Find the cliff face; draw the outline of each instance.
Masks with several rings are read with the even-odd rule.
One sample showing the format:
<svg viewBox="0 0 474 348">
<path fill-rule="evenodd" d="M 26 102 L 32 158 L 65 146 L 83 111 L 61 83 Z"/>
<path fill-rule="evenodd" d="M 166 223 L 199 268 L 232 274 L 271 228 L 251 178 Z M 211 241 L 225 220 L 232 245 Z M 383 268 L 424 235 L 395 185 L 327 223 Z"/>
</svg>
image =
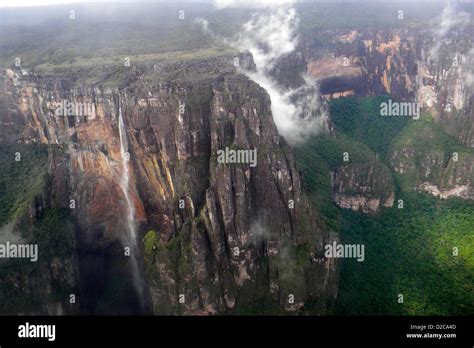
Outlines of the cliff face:
<svg viewBox="0 0 474 348">
<path fill-rule="evenodd" d="M 441 37 L 436 36 L 436 29 L 371 29 L 361 30 L 335 31 L 330 34 L 331 38 L 324 47 L 309 37 L 304 39 L 299 47 L 306 61 L 308 73 L 319 82 L 323 96 L 327 99 L 331 99 L 349 95 L 390 95 L 394 100 L 418 103 L 422 113 L 429 113 L 435 122 L 443 132 L 435 131 L 432 126 L 428 126 L 426 131 L 415 126 L 426 138 L 411 132 L 412 139 L 418 139 L 419 144 L 398 142 L 392 150 L 389 162 L 411 189 L 426 191 L 441 197 L 457 196 L 467 199 L 472 199 L 472 178 L 471 169 L 474 164 L 471 153 L 462 149 L 448 149 L 438 144 L 442 143 L 447 144 L 451 141 L 445 137 L 446 133 L 453 137 L 467 148 L 474 147 L 473 129 L 474 121 L 473 98 L 474 92 L 472 60 L 473 56 L 471 41 L 473 30 L 472 25 L 464 25 L 455 30 L 449 31 Z M 335 202 L 341 202 L 340 190 L 351 191 L 351 185 L 338 188 L 335 192 Z M 341 206 L 356 207 L 367 204 L 358 199 L 356 203 L 347 201 Z M 459 161 L 452 161 L 454 151 L 459 153 Z M 429 150 L 423 143 L 429 143 L 433 145 Z M 442 138 L 443 142 L 437 142 L 437 138 Z M 363 195 L 363 190 L 357 193 Z"/>
<path fill-rule="evenodd" d="M 435 38 L 434 30 L 405 29 L 335 31 L 330 41 L 324 49 L 309 39 L 302 43 L 300 49 L 304 54 L 308 72 L 320 82 L 322 93 L 328 99 L 350 94 L 365 95 L 390 95 L 399 100 L 414 102 L 419 102 L 421 106 L 434 115 L 436 121 L 447 133 L 452 135 L 468 147 L 473 147 L 472 129 L 473 121 L 472 99 L 474 85 L 472 81 L 473 75 L 472 63 L 473 55 L 470 42 L 473 32 L 473 26 L 465 26 L 456 31 L 450 32 L 441 38 Z"/>
<path fill-rule="evenodd" d="M 321 258 L 324 244 L 336 237 L 328 235 L 302 192 L 300 180 L 291 152 L 279 136 L 271 115 L 269 98 L 264 90 L 242 76 L 223 69 L 221 74 L 215 74 L 216 66 L 199 60 L 194 71 L 207 65 L 214 72 L 203 78 L 180 79 L 176 82 L 150 82 L 156 71 L 144 69 L 133 70 L 127 77 L 131 81 L 126 88 L 91 87 L 78 81 L 24 74 L 18 70 L 2 71 L 0 99 L 0 144 L 45 144 L 49 146 L 48 195 L 43 197 L 48 206 L 69 211 L 74 222 L 76 259 L 71 267 L 72 278 L 77 280 L 71 287 L 79 294 L 80 312 L 109 314 L 114 305 L 106 301 L 111 295 L 117 301 L 127 299 L 116 313 L 150 312 L 159 313 L 212 314 L 245 307 L 258 298 L 268 296 L 288 310 L 297 310 L 310 300 L 317 313 L 325 313 L 336 292 L 335 262 Z M 226 148 L 257 151 L 257 166 L 246 163 L 218 163 L 217 152 Z M 124 165 L 129 169 L 129 195 L 139 233 L 138 248 L 134 249 L 126 219 L 129 207 L 121 183 Z M 59 116 L 53 114 L 64 101 L 83 106 L 92 106 L 85 115 Z M 120 146 L 119 107 L 123 116 L 130 160 L 126 163 Z M 133 282 L 129 281 L 131 272 L 138 272 L 146 290 L 142 299 L 135 292 Z M 31 289 L 32 282 L 24 278 L 22 282 L 23 294 Z M 133 256 L 139 260 L 139 271 L 133 268 Z M 127 246 L 132 250 L 132 256 L 127 256 Z M 40 313 L 55 311 L 40 309 Z"/>
<path fill-rule="evenodd" d="M 467 147 L 474 148 L 474 70 L 473 66 L 474 56 L 471 39 L 474 34 L 474 26 L 461 26 L 458 30 L 450 32 L 438 43 L 435 39 L 425 39 L 422 44 L 419 62 L 419 87 L 417 96 L 419 103 L 433 114 L 437 123 L 449 134 Z"/>
<path fill-rule="evenodd" d="M 316 313 L 325 313 L 336 293 L 336 264 L 322 255 L 323 246 L 338 238 L 328 232 L 302 192 L 300 178 L 290 150 L 280 137 L 272 119 L 269 97 L 263 89 L 234 71 L 232 57 L 217 57 L 152 67 L 141 65 L 115 70 L 107 67 L 97 81 L 84 81 L 85 74 L 75 73 L 76 78 L 38 76 L 19 69 L 0 70 L 0 144 L 12 146 L 42 144 L 48 146 L 47 173 L 28 210 L 14 229 L 35 235 L 35 226 L 43 222 L 45 211 L 68 211 L 66 240 L 70 247 L 60 266 L 57 259 L 49 258 L 39 267 L 45 272 L 29 272 L 30 276 L 18 276 L 14 266 L 5 278 L 14 296 L 20 298 L 37 288 L 44 289 L 43 297 L 49 298 L 48 305 L 25 307 L 24 313 L 125 313 L 212 314 L 242 310 L 261 298 L 269 298 L 287 310 L 294 311 L 309 303 Z M 389 95 L 397 100 L 416 101 L 432 115 L 436 125 L 469 148 L 474 144 L 470 52 L 466 39 L 471 29 L 461 30 L 437 48 L 442 53 L 437 61 L 432 59 L 433 42 L 428 31 L 412 29 L 334 31 L 324 45 L 310 38 L 302 40 L 296 52 L 282 59 L 271 74 L 287 88 L 299 87 L 304 70 L 317 80 L 324 98 L 331 99 L 349 95 Z M 471 200 L 474 162 L 471 152 L 436 141 L 442 133 L 431 127 L 415 128 L 390 149 L 387 160 L 407 188 L 426 191 L 444 198 L 454 195 Z M 369 213 L 394 205 L 394 185 L 388 168 L 375 159 L 331 168 L 332 196 L 338 206 Z M 256 151 L 258 163 L 219 163 L 218 150 Z M 128 147 L 127 162 L 121 149 L 119 109 L 122 113 Z M 132 205 L 138 234 L 135 246 L 126 220 Z M 54 115 L 57 108 L 69 109 L 67 102 L 84 108 L 70 116 Z M 136 273 L 145 290 L 139 295 L 130 273 Z M 123 189 L 124 167 L 129 173 L 127 196 Z M 241 65 L 252 65 L 248 56 L 240 56 Z M 76 305 L 68 302 L 69 294 L 77 294 Z M 47 288 L 52 282 L 60 286 Z"/>
<path fill-rule="evenodd" d="M 321 86 L 321 91 L 325 98 L 329 99 L 347 95 L 379 95 L 388 94 L 393 95 L 403 100 L 414 99 L 417 92 L 418 56 L 419 32 L 406 29 L 392 29 L 388 30 L 366 29 L 365 30 L 335 31 L 331 34 L 331 38 L 323 49 L 315 42 L 308 38 L 301 44 L 301 49 L 304 53 L 308 71 L 314 78 L 318 79 Z"/>
<path fill-rule="evenodd" d="M 364 213 L 375 213 L 382 207 L 392 207 L 394 202 L 394 188 L 392 178 L 389 170 L 385 166 L 378 162 L 374 162 L 353 164 L 340 167 L 332 171 L 331 180 L 333 188 L 333 197 L 336 204 L 342 208 L 351 209 L 355 211 L 360 211 Z"/>
<path fill-rule="evenodd" d="M 440 130 L 435 124 L 426 121 L 420 124 L 415 124 L 410 128 L 394 143 L 389 155 L 389 161 L 395 172 L 400 175 L 404 188 L 410 190 L 414 189 L 427 192 L 444 199 L 453 196 L 469 199 L 474 199 L 474 191 L 472 185 L 473 179 L 474 157 L 473 152 L 453 142 L 453 140 Z"/>
<path fill-rule="evenodd" d="M 186 313 L 202 312 L 211 313 L 234 308 L 239 301 L 246 303 L 258 294 L 268 294 L 290 309 L 302 304 L 305 298 L 316 298 L 326 291 L 325 286 L 316 280 L 328 276 L 334 266 L 328 262 L 321 266 L 313 260 L 326 237 L 319 228 L 310 230 L 311 221 L 318 226 L 301 191 L 300 181 L 293 159 L 280 139 L 271 117 L 268 98 L 265 91 L 243 77 L 225 76 L 198 88 L 206 96 L 180 120 L 181 127 L 192 130 L 185 133 L 187 140 L 170 142 L 167 165 L 174 180 L 175 194 L 167 200 L 160 199 L 155 206 L 167 208 L 160 214 L 170 223 L 167 229 L 161 229 L 153 238 L 156 248 L 148 253 L 148 270 L 152 284 L 152 295 L 156 304 L 169 308 L 171 312 L 180 311 Z M 257 149 L 258 164 L 254 167 L 244 164 L 237 165 L 217 163 L 217 151 L 226 148 Z M 160 122 L 176 124 L 176 113 L 168 113 L 160 117 Z M 304 256 L 296 262 L 293 255 L 303 249 Z M 194 132 L 200 134 L 200 145 L 192 141 Z M 190 99 L 195 91 L 187 88 L 186 95 Z M 289 294 L 295 295 L 295 303 L 288 303 Z M 184 295 L 185 303 L 179 305 L 179 295 Z M 183 201 L 184 208 L 180 210 L 179 199 Z M 171 97 L 167 95 L 158 99 L 162 100 Z"/>
</svg>

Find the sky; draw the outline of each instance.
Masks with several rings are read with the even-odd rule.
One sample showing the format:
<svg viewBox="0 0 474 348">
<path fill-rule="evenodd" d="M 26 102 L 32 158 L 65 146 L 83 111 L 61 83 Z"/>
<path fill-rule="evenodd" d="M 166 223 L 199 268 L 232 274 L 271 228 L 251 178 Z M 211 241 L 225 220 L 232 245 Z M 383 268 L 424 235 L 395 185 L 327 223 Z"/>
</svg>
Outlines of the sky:
<svg viewBox="0 0 474 348">
<path fill-rule="evenodd" d="M 166 2 L 181 1 L 181 2 L 192 1 L 196 2 L 203 1 L 210 1 L 208 0 L 135 0 L 137 1 L 131 0 L 0 0 L 0 8 L 5 7 L 20 7 L 52 5 L 72 3 L 103 2 L 158 2 L 162 1 Z M 211 0 L 219 7 L 225 7 L 235 5 L 244 5 L 248 3 L 255 5 L 257 3 L 270 3 L 293 2 L 292 0 Z M 403 2 L 424 2 L 437 1 L 435 0 L 373 0 L 371 1 L 386 2 L 395 2 L 399 1 Z M 339 1 L 356 2 L 359 0 L 298 0 L 301 1 Z M 466 2 L 474 0 L 462 0 Z M 218 6 L 223 4 L 226 6 Z"/>
<path fill-rule="evenodd" d="M 169 2 L 174 0 L 135 0 L 137 1 L 131 0 L 0 0 L 0 7 L 23 7 L 38 6 L 53 5 L 73 3 L 78 3 L 111 2 L 154 2 L 167 1 Z M 188 1 L 186 0 L 175 0 L 178 1 Z"/>
<path fill-rule="evenodd" d="M 136 2 L 197 2 L 210 1 L 208 0 L 0 0 L 0 8 L 11 7 L 23 7 L 38 6 L 53 5 L 73 3 L 94 3 L 100 2 L 104 3 L 109 2 L 127 2 L 131 3 Z M 215 0 L 218 1 L 251 1 L 249 0 Z M 258 1 L 273 1 L 271 0 L 255 0 Z"/>
<path fill-rule="evenodd" d="M 32 6 L 39 6 L 57 4 L 61 4 L 77 2 L 97 2 L 94 0 L 78 0 L 74 1 L 70 0 L 0 0 L 0 7 L 9 7 Z"/>
</svg>

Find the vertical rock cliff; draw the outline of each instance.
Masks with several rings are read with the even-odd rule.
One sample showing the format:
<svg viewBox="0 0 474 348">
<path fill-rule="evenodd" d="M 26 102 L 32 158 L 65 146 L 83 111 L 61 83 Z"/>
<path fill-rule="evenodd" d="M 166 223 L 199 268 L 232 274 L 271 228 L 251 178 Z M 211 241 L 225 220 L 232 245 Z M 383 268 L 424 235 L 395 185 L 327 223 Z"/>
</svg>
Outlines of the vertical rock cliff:
<svg viewBox="0 0 474 348">
<path fill-rule="evenodd" d="M 329 235 L 302 191 L 299 174 L 289 148 L 279 135 L 272 118 L 269 98 L 265 90 L 230 69 L 232 58 L 219 57 L 212 60 L 193 61 L 156 70 L 146 67 L 135 68 L 126 74 L 127 86 L 100 83 L 93 86 L 78 79 L 38 76 L 16 69 L 2 70 L 2 88 L 0 94 L 0 143 L 5 144 L 43 144 L 48 146 L 47 194 L 37 193 L 46 206 L 68 211 L 74 232 L 70 276 L 72 282 L 70 291 L 77 294 L 78 300 L 72 311 L 87 313 L 149 313 L 216 314 L 228 311 L 244 311 L 261 298 L 269 299 L 288 311 L 295 311 L 310 303 L 315 313 L 325 314 L 336 294 L 336 264 L 323 257 L 323 245 L 337 237 Z M 129 242 L 126 225 L 127 200 L 120 185 L 124 159 L 121 155 L 118 122 L 119 102 L 121 107 L 129 148 L 129 196 L 134 208 L 135 221 L 139 236 L 140 277 L 146 289 L 145 298 L 140 299 L 133 287 L 131 258 L 127 253 Z M 257 151 L 257 166 L 246 163 L 218 163 L 217 152 L 226 148 Z M 83 115 L 61 116 L 56 111 L 65 102 L 89 107 Z M 67 292 L 57 298 L 61 311 L 67 312 L 69 298 Z M 34 283 L 23 279 L 17 296 L 22 296 Z M 177 71 L 184 76 L 170 80 L 157 78 L 157 74 L 172 74 Z M 32 313 L 53 313 L 48 308 L 30 308 Z M 187 72 L 208 71 L 191 77 Z"/>
</svg>

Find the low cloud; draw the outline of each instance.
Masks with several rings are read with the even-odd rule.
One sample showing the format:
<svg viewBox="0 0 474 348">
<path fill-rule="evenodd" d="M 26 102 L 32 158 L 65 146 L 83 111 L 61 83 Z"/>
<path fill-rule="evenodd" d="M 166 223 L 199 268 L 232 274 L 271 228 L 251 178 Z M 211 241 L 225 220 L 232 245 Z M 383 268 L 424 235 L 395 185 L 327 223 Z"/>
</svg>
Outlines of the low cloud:
<svg viewBox="0 0 474 348">
<path fill-rule="evenodd" d="M 283 5 L 287 5 L 291 4 L 295 2 L 294 0 L 214 0 L 214 4 L 216 8 L 220 9 L 229 8 L 273 8 L 278 7 Z"/>
<path fill-rule="evenodd" d="M 458 12 L 454 1 L 449 1 L 445 7 L 442 12 L 441 16 L 437 19 L 436 28 L 433 32 L 434 44 L 431 48 L 429 52 L 430 59 L 437 60 L 441 47 L 447 38 L 450 31 L 454 29 L 459 29 L 469 24 L 470 20 L 470 14 L 465 12 Z"/>
<path fill-rule="evenodd" d="M 296 33 L 300 21 L 295 9 L 286 1 L 284 5 L 273 7 L 263 13 L 254 13 L 249 21 L 242 26 L 237 38 L 231 45 L 243 51 L 249 51 L 252 55 L 257 69 L 253 71 L 242 70 L 249 78 L 264 88 L 271 97 L 271 107 L 274 121 L 280 133 L 289 143 L 294 144 L 302 142 L 309 136 L 317 133 L 327 125 L 327 115 L 321 111 L 317 84 L 307 76 L 303 76 L 304 84 L 296 89 L 287 89 L 282 86 L 272 77 L 271 73 L 281 58 L 293 52 L 297 48 L 298 40 Z"/>
</svg>

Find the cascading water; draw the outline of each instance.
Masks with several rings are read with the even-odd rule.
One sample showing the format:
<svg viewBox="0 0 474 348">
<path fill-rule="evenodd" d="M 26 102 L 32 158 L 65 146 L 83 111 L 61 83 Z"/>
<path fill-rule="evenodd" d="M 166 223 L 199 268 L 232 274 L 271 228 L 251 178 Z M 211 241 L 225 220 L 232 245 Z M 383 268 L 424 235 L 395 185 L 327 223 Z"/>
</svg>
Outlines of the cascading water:
<svg viewBox="0 0 474 348">
<path fill-rule="evenodd" d="M 144 291 L 143 284 L 143 280 L 141 279 L 138 258 L 137 235 L 135 223 L 135 207 L 131 200 L 129 191 L 130 189 L 129 185 L 130 179 L 129 167 L 130 155 L 128 151 L 128 142 L 123 119 L 121 106 L 119 101 L 119 127 L 120 149 L 122 161 L 122 173 L 120 183 L 120 185 L 125 197 L 127 208 L 127 213 L 126 217 L 128 236 L 127 240 L 131 251 L 131 262 L 134 286 L 136 287 L 140 300 L 143 300 Z"/>
</svg>

